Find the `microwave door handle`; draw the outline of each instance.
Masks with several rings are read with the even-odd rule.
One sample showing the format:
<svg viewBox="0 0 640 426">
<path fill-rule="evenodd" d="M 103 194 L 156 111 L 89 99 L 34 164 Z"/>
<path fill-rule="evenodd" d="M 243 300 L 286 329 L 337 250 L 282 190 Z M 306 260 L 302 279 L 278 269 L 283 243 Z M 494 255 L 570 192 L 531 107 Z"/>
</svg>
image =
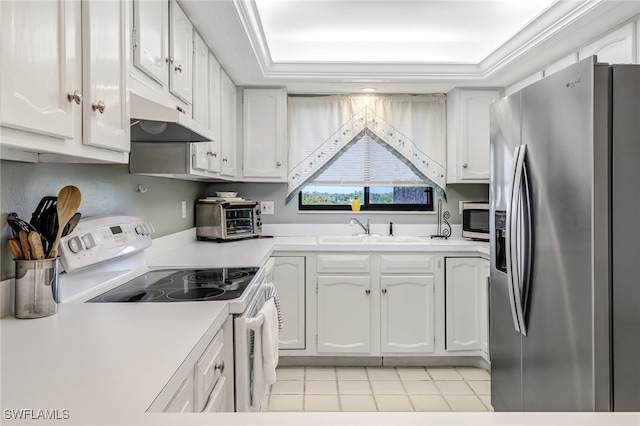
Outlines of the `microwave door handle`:
<svg viewBox="0 0 640 426">
<path fill-rule="evenodd" d="M 510 200 L 506 214 L 505 233 L 505 255 L 507 275 L 507 285 L 512 316 L 515 330 L 520 333 L 520 325 L 516 312 L 514 288 L 514 265 L 514 254 L 515 247 L 514 244 L 515 239 L 513 235 L 515 230 L 513 226 L 513 219 L 517 205 L 517 201 L 514 196 L 517 184 L 515 179 L 517 171 L 517 167 L 521 146 L 516 146 L 514 151 L 510 176 L 509 192 Z"/>
</svg>

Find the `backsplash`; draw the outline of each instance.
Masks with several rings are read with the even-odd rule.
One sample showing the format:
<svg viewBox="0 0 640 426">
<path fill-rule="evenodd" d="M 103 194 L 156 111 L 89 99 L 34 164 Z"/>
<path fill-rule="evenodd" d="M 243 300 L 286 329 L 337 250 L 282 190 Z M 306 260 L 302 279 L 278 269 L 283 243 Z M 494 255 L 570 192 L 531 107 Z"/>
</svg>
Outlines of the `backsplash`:
<svg viewBox="0 0 640 426">
<path fill-rule="evenodd" d="M 289 204 L 285 204 L 287 183 L 216 183 L 208 183 L 205 194 L 212 196 L 218 191 L 238 191 L 238 196 L 259 201 L 274 201 L 274 215 L 262 215 L 264 224 L 278 224 L 297 223 L 316 224 L 347 223 L 349 217 L 354 215 L 352 211 L 326 213 L 320 212 L 309 212 L 299 213 L 297 198 L 292 200 Z M 451 215 L 449 222 L 453 224 L 460 224 L 459 201 L 475 200 L 480 201 L 489 199 L 489 184 L 452 184 L 447 186 L 447 201 L 443 200 L 443 211 L 449 211 Z M 415 213 L 359 212 L 358 215 L 371 218 L 372 223 L 387 223 L 391 221 L 398 224 L 437 224 L 437 217 L 436 213 Z"/>
<path fill-rule="evenodd" d="M 79 209 L 83 216 L 115 215 L 119 214 L 139 216 L 154 225 L 156 232 L 152 237 L 156 238 L 194 227 L 194 201 L 204 196 L 206 183 L 133 175 L 128 174 L 128 165 L 85 164 L 24 163 L 4 160 L 0 162 L 1 217 L 1 280 L 14 276 L 12 255 L 6 248 L 11 231 L 6 222 L 8 213 L 15 212 L 28 222 L 41 197 L 48 195 L 56 196 L 59 190 L 66 185 L 75 185 L 82 191 L 82 202 Z M 187 201 L 187 219 L 181 219 L 181 200 Z M 140 184 L 144 193 L 137 190 Z"/>
</svg>

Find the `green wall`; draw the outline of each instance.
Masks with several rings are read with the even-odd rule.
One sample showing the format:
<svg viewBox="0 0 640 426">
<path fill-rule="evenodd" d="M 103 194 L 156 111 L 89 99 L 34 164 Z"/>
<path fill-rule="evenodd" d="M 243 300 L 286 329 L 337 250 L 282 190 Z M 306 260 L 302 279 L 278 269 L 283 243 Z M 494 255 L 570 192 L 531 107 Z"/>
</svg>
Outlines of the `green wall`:
<svg viewBox="0 0 640 426">
<path fill-rule="evenodd" d="M 7 247 L 7 241 L 11 236 L 11 230 L 5 221 L 9 212 L 16 212 L 22 218 L 28 221 L 43 195 L 56 195 L 60 189 L 66 185 L 75 185 L 81 190 L 83 198 L 79 210 L 83 216 L 114 215 L 118 214 L 139 216 L 153 224 L 156 230 L 155 238 L 194 227 L 194 215 L 193 211 L 195 200 L 204 196 L 206 184 L 198 182 L 132 175 L 128 174 L 128 165 L 77 164 L 26 163 L 2 160 L 0 164 L 0 191 L 1 201 L 0 222 L 2 226 L 1 243 L 1 280 L 14 276 L 12 257 Z M 187 219 L 181 219 L 181 200 L 187 201 Z M 138 184 L 148 191 L 144 193 L 137 192 Z"/>
</svg>

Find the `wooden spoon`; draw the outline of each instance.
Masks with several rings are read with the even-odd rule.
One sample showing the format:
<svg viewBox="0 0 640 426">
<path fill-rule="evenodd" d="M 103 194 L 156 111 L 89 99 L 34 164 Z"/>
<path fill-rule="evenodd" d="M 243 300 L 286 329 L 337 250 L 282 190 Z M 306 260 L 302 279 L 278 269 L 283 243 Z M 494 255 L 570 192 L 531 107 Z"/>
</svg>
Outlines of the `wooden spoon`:
<svg viewBox="0 0 640 426">
<path fill-rule="evenodd" d="M 43 251 L 42 241 L 41 237 L 39 233 L 34 231 L 31 231 L 28 236 L 28 240 L 31 248 L 32 258 L 35 260 L 41 260 L 45 259 L 44 250 Z"/>
<path fill-rule="evenodd" d="M 79 208 L 81 201 L 81 192 L 76 186 L 66 186 L 59 191 L 56 208 L 58 221 L 58 229 L 56 237 L 51 247 L 48 258 L 56 258 L 58 253 L 58 248 L 63 231 L 66 225 Z"/>
</svg>

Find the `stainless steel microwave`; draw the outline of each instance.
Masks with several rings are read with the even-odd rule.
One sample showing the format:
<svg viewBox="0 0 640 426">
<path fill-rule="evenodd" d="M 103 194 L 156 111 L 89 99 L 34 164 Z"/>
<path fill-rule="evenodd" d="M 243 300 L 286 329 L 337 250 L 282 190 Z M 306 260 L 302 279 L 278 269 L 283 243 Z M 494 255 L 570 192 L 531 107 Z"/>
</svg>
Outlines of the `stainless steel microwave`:
<svg viewBox="0 0 640 426">
<path fill-rule="evenodd" d="M 205 200 L 196 201 L 196 235 L 198 240 L 211 240 L 219 242 L 247 238 L 252 238 L 260 236 L 262 232 L 261 212 L 259 207 L 259 203 L 249 200 L 228 201 L 220 200 Z"/>
<path fill-rule="evenodd" d="M 485 241 L 489 241 L 490 237 L 490 225 L 489 221 L 490 213 L 490 207 L 488 202 L 462 202 L 462 237 Z"/>
</svg>

